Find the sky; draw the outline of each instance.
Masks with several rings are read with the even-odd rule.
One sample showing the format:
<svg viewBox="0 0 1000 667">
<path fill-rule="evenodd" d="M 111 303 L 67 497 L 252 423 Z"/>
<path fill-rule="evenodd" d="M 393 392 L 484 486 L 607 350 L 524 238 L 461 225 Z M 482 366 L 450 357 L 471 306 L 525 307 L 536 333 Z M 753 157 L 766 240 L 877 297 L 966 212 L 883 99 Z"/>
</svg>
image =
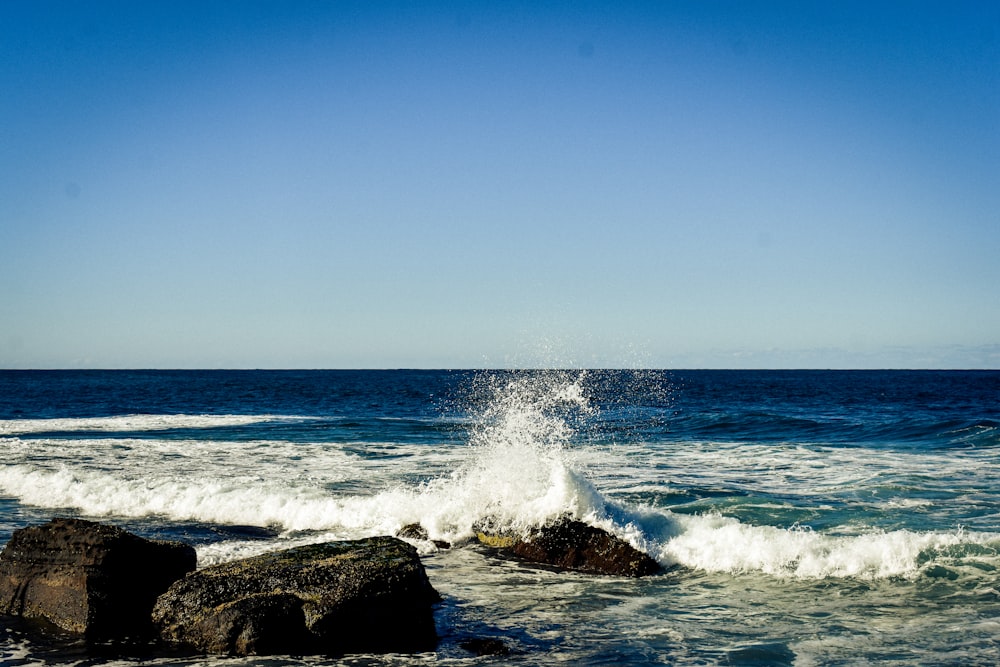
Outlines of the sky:
<svg viewBox="0 0 1000 667">
<path fill-rule="evenodd" d="M 1000 368 L 1000 4 L 989 2 L 251 2 L 64 2 L 0 1 L 0 368 L 460 368 L 534 366 L 705 368 Z"/>
</svg>

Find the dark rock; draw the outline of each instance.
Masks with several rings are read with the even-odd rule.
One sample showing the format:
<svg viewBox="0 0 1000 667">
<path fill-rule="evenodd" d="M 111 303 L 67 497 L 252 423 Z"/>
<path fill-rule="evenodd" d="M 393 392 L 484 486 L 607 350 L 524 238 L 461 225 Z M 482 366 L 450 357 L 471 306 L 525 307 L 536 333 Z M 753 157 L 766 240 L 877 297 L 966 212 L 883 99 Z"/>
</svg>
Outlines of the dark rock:
<svg viewBox="0 0 1000 667">
<path fill-rule="evenodd" d="M 396 536 L 400 538 L 424 541 L 430 541 L 439 549 L 451 549 L 451 543 L 441 540 L 430 540 L 427 530 L 420 523 L 413 523 L 402 527 L 397 531 Z"/>
<path fill-rule="evenodd" d="M 188 645 L 202 652 L 239 655 L 288 653 L 297 654 L 368 652 L 415 652 L 433 650 L 437 643 L 432 606 L 441 599 L 430 584 L 414 547 L 394 537 L 375 537 L 370 539 L 307 546 L 205 568 L 175 583 L 157 602 L 152 615 L 164 640 Z"/>
<path fill-rule="evenodd" d="M 525 535 L 492 530 L 488 523 L 479 524 L 474 528 L 481 543 L 526 561 L 550 565 L 559 568 L 589 573 L 617 576 L 638 577 L 661 572 L 661 566 L 648 555 L 636 549 L 623 540 L 601 529 L 576 520 L 564 518 L 538 528 L 532 529 Z"/>
<path fill-rule="evenodd" d="M 57 518 L 44 525 L 28 527 L 15 531 L 0 556 L 0 613 L 47 621 L 65 630 L 98 639 L 109 639 L 150 635 L 152 629 L 150 614 L 156 599 L 174 582 L 197 567 L 194 548 L 181 543 L 144 539 L 118 527 L 83 520 Z"/>
<path fill-rule="evenodd" d="M 478 656 L 503 656 L 510 655 L 512 652 L 510 648 L 503 640 L 494 638 L 475 638 L 460 642 L 460 646 L 464 649 Z"/>
<path fill-rule="evenodd" d="M 426 529 L 419 523 L 413 523 L 402 527 L 397 531 L 396 536 L 400 538 L 419 540 L 429 540 L 429 535 Z"/>
</svg>

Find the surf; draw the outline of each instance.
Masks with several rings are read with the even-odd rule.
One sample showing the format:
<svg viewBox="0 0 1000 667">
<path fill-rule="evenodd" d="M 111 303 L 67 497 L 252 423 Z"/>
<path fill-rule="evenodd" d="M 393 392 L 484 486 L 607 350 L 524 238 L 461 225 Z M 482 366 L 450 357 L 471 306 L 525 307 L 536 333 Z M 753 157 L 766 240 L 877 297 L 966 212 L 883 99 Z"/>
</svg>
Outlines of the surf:
<svg viewBox="0 0 1000 667">
<path fill-rule="evenodd" d="M 806 474 L 828 494 L 865 480 L 873 455 L 877 462 L 889 454 L 875 452 L 862 462 L 852 451 L 798 446 L 704 443 L 679 448 L 659 474 L 641 467 L 643 442 L 607 441 L 606 416 L 595 397 L 594 374 L 583 371 L 482 372 L 466 396 L 466 439 L 460 446 L 392 445 L 392 455 L 380 456 L 377 443 L 162 438 L 154 434 L 174 429 L 203 429 L 307 419 L 272 415 L 130 415 L 113 417 L 7 420 L 0 423 L 5 451 L 0 455 L 0 492 L 30 506 L 74 511 L 93 518 L 159 518 L 167 521 L 268 527 L 283 541 L 312 541 L 392 534 L 407 524 L 420 523 L 430 536 L 420 547 L 426 554 L 435 552 L 434 541 L 461 545 L 474 540 L 473 526 L 487 517 L 499 530 L 521 532 L 567 516 L 609 531 L 654 557 L 664 567 L 737 575 L 753 574 L 792 579 L 856 578 L 870 580 L 917 577 L 946 567 L 995 571 L 1000 565 L 1000 535 L 957 528 L 951 531 L 884 530 L 877 527 L 836 525 L 820 531 L 799 523 L 789 526 L 758 524 L 709 508 L 698 513 L 631 500 L 698 483 L 724 488 L 739 477 L 751 492 L 762 495 L 780 490 L 773 484 L 786 484 L 785 494 L 801 487 Z M 203 547 L 206 556 L 219 561 L 267 545 L 238 542 Z M 895 471 L 920 471 L 942 457 L 935 454 L 894 455 Z M 412 481 L 429 457 L 436 457 L 444 473 Z M 793 475 L 790 482 L 772 473 L 776 467 Z M 610 478 L 638 480 L 632 484 L 607 483 Z"/>
<path fill-rule="evenodd" d="M 0 420 L 0 436 L 17 436 L 52 433 L 97 432 L 135 432 L 160 431 L 174 429 L 202 429 L 237 426 L 243 426 L 278 421 L 298 421 L 304 418 L 278 415 L 150 414 L 130 414 L 126 415 L 99 417 L 70 417 L 41 419 L 12 419 Z"/>
</svg>

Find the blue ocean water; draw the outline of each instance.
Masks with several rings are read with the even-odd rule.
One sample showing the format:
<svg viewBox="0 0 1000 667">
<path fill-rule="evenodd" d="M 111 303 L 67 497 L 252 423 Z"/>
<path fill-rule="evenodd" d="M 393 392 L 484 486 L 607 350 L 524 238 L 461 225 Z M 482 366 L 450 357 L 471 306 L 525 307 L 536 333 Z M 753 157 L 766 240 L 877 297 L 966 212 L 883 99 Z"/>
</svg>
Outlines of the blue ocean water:
<svg viewBox="0 0 1000 667">
<path fill-rule="evenodd" d="M 441 640 L 438 652 L 413 656 L 383 656 L 160 659 L 160 664 L 512 664 L 837 665 L 995 665 L 1000 658 L 1000 371 L 392 371 L 0 371 L 0 545 L 19 527 L 64 515 L 117 523 L 140 534 L 192 542 L 203 565 L 304 543 L 391 533 L 415 521 L 452 549 L 416 541 L 433 584 L 444 597 L 435 614 Z M 501 559 L 472 541 L 472 523 L 487 515 L 522 529 L 567 513 L 612 531 L 654 556 L 666 568 L 664 574 L 638 580 L 560 573 Z M 0 622 L 0 663 L 135 664 L 137 658 L 68 638 L 46 640 L 14 622 Z M 469 637 L 502 637 L 516 650 L 512 656 L 480 659 L 460 647 Z"/>
</svg>

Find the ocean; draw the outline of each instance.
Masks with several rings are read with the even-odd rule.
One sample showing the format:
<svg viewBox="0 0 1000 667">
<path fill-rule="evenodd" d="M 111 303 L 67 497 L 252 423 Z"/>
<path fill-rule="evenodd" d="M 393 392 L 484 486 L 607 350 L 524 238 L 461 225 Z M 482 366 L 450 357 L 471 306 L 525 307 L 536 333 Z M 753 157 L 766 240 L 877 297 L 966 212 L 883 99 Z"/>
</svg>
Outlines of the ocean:
<svg viewBox="0 0 1000 667">
<path fill-rule="evenodd" d="M 434 611 L 440 646 L 427 654 L 243 658 L 139 656 L 69 637 L 47 638 L 10 619 L 0 620 L 0 664 L 197 665 L 553 665 L 997 665 L 1000 657 L 1000 371 L 654 371 L 650 370 L 422 371 L 115 371 L 0 371 L 0 545 L 18 528 L 66 515 L 110 522 L 144 536 L 188 541 L 202 566 L 300 544 L 387 534 L 416 521 L 452 548 L 416 541 L 432 584 L 444 598 Z M 487 515 L 518 530 L 566 515 L 608 529 L 661 562 L 664 573 L 635 580 L 555 571 L 502 558 L 473 541 L 472 524 Z M 503 657 L 476 657 L 461 646 L 469 638 L 502 638 L 513 652 Z"/>
</svg>

